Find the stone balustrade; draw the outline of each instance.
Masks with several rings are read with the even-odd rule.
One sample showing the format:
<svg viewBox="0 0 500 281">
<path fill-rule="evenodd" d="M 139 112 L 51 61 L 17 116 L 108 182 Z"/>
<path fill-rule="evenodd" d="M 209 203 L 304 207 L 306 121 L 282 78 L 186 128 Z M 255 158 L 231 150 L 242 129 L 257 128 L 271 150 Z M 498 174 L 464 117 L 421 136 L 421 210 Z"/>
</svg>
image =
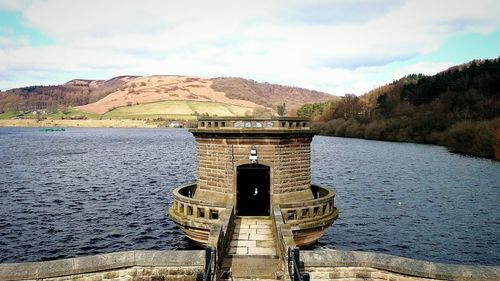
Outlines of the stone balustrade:
<svg viewBox="0 0 500 281">
<path fill-rule="evenodd" d="M 199 224 L 210 224 L 220 220 L 226 209 L 225 205 L 212 202 L 194 199 L 193 197 L 196 191 L 196 184 L 189 185 L 176 188 L 173 192 L 173 202 L 172 206 L 169 210 L 169 213 L 176 223 L 182 223 L 184 225 L 199 226 Z"/>
<path fill-rule="evenodd" d="M 323 219 L 335 219 L 338 215 L 338 211 L 334 204 L 335 192 L 331 190 L 315 185 L 311 185 L 311 190 L 315 199 L 304 201 L 285 203 L 281 203 L 280 206 L 283 217 L 285 223 L 293 226 L 299 224 L 315 223 Z"/>
<path fill-rule="evenodd" d="M 202 117 L 198 119 L 198 129 L 231 129 L 246 130 L 259 129 L 268 130 L 277 129 L 281 130 L 286 129 L 297 129 L 310 130 L 310 123 L 308 119 L 292 117 L 257 118 L 251 117 Z"/>
</svg>

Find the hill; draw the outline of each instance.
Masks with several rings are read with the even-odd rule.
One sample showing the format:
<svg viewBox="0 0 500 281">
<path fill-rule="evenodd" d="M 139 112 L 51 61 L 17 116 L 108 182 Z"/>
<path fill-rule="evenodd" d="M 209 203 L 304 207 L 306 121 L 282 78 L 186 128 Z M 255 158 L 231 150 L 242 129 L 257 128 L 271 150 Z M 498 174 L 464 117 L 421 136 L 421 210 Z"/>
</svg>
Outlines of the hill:
<svg viewBox="0 0 500 281">
<path fill-rule="evenodd" d="M 317 121 L 316 125 L 322 134 L 371 139 L 438 144 L 447 146 L 451 151 L 484 157 L 500 159 L 500 59 L 491 59 L 471 62 L 456 66 L 432 76 L 417 74 L 409 75 L 389 84 L 375 89 L 359 97 L 347 95 L 337 101 L 303 106 L 297 113 L 301 116 L 309 115 Z"/>
<path fill-rule="evenodd" d="M 154 76 L 121 76 L 106 80 L 94 80 L 74 79 L 62 85 L 50 86 L 33 86 L 9 90 L 0 94 L 0 113 L 8 112 L 45 110 L 54 111 L 60 110 L 66 107 L 74 107 L 79 110 L 99 114 L 105 114 L 123 107 L 131 107 L 158 102 L 175 101 L 198 102 L 182 107 L 186 110 L 171 115 L 183 115 L 188 116 L 213 112 L 230 113 L 240 115 L 251 113 L 257 109 L 261 111 L 273 112 L 277 106 L 285 102 L 290 114 L 304 103 L 325 101 L 334 97 L 325 93 L 305 89 L 258 82 L 241 78 L 222 78 L 208 79 L 195 77 L 179 76 L 156 75 Z M 135 110 L 129 109 L 122 109 L 115 116 Z M 150 110 L 159 106 L 144 106 L 140 110 Z M 222 105 L 214 111 L 214 104 Z M 225 107 L 232 110 L 221 110 Z M 194 110 L 192 104 L 197 104 Z M 148 111 L 142 114 L 148 115 Z"/>
</svg>

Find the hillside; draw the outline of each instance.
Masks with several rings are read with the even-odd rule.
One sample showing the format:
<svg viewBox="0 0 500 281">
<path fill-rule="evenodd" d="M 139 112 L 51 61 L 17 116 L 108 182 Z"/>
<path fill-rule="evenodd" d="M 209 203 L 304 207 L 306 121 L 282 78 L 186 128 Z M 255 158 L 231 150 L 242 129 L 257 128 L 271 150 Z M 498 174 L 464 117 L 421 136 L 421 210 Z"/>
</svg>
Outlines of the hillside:
<svg viewBox="0 0 500 281">
<path fill-rule="evenodd" d="M 8 112 L 46 110 L 53 111 L 60 110 L 65 107 L 74 107 L 79 110 L 103 115 L 122 107 L 135 107 L 139 105 L 170 101 L 197 101 L 196 110 L 189 106 L 182 112 L 176 109 L 176 114 L 164 111 L 163 115 L 190 115 L 205 114 L 230 113 L 238 115 L 251 113 L 257 109 L 273 112 L 277 106 L 285 102 L 289 114 L 293 114 L 295 109 L 306 103 L 325 101 L 334 97 L 325 93 L 298 88 L 257 82 L 240 78 L 222 78 L 208 79 L 195 77 L 179 76 L 157 75 L 153 76 L 121 76 L 106 80 L 92 80 L 74 79 L 62 85 L 50 86 L 33 86 L 9 90 L 0 94 L 0 113 Z M 130 109 L 121 109 L 121 113 L 129 111 L 137 112 L 138 108 Z M 139 109 L 146 110 L 159 107 L 146 106 Z M 222 104 L 218 109 L 214 110 L 214 104 Z M 222 110 L 226 106 L 232 110 Z M 148 111 L 139 115 L 148 115 Z"/>
<path fill-rule="evenodd" d="M 375 89 L 360 97 L 349 95 L 342 97 L 339 101 L 305 105 L 298 112 L 300 116 L 308 115 L 317 121 L 316 126 L 322 134 L 346 137 L 351 137 L 382 140 L 438 144 L 447 146 L 451 151 L 484 157 L 500 159 L 500 59 L 474 61 L 454 67 L 432 76 L 417 74 L 409 75 L 389 84 Z"/>
<path fill-rule="evenodd" d="M 339 98 L 322 92 L 295 87 L 285 86 L 267 83 L 260 83 L 253 80 L 229 77 L 214 78 L 213 80 L 212 88 L 218 91 L 226 93 L 228 98 L 244 100 L 250 101 L 265 107 L 276 108 L 277 105 L 285 102 L 289 112 L 293 114 L 304 104 L 314 102 L 320 102 Z"/>
</svg>

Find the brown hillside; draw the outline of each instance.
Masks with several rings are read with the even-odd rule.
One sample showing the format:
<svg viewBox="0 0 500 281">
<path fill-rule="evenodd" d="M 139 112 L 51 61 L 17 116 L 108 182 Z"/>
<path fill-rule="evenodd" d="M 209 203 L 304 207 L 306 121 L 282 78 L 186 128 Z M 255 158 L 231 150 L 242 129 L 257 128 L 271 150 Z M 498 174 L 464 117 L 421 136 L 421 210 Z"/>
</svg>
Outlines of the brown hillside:
<svg viewBox="0 0 500 281">
<path fill-rule="evenodd" d="M 45 109 L 55 109 L 68 106 L 73 106 L 88 111 L 100 114 L 106 113 L 114 108 L 130 105 L 172 100 L 210 101 L 250 108 L 264 107 L 275 111 L 276 106 L 285 102 L 288 115 L 294 115 L 297 108 L 304 104 L 325 101 L 336 97 L 323 93 L 295 87 L 291 87 L 253 81 L 240 78 L 219 78 L 211 79 L 182 76 L 121 76 L 106 80 L 96 80 L 74 79 L 62 85 L 50 86 L 33 86 L 9 90 L 0 94 L 0 112 Z"/>
<path fill-rule="evenodd" d="M 338 98 L 337 96 L 330 95 L 322 92 L 295 87 L 267 83 L 261 83 L 251 80 L 241 78 L 225 77 L 212 79 L 213 83 L 212 86 L 216 91 L 225 92 L 229 98 L 236 99 L 247 100 L 266 107 L 276 108 L 276 106 L 285 102 L 287 107 L 287 111 L 293 113 L 304 104 L 320 102 Z"/>
<path fill-rule="evenodd" d="M 208 79 L 182 76 L 164 76 L 154 75 L 156 76 L 138 77 L 131 79 L 116 90 L 103 98 L 93 103 L 82 106 L 78 108 L 88 111 L 102 114 L 114 108 L 123 106 L 170 100 L 182 100 L 211 101 L 240 106 L 254 108 L 258 106 L 258 104 L 245 100 L 232 99 L 227 97 L 225 93 L 216 91 L 211 87 L 212 81 Z"/>
</svg>

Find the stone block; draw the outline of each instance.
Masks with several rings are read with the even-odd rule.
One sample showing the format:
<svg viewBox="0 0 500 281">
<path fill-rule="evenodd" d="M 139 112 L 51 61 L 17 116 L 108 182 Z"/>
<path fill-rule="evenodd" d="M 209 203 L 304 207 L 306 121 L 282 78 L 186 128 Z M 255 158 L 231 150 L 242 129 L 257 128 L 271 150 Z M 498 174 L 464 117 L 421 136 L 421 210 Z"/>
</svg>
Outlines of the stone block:
<svg viewBox="0 0 500 281">
<path fill-rule="evenodd" d="M 273 240 L 273 236 L 272 235 L 258 234 L 250 234 L 249 236 L 249 240 L 254 240 L 259 241 L 257 240 L 266 241 L 271 241 Z"/>
<path fill-rule="evenodd" d="M 230 242 L 230 247 L 256 247 L 256 241 L 248 240 L 234 240 Z"/>
<path fill-rule="evenodd" d="M 201 250 L 186 250 L 184 251 L 135 251 L 135 258 L 137 266 L 191 266 L 203 266 L 204 262 L 204 257 L 205 253 Z"/>
<path fill-rule="evenodd" d="M 117 278 L 119 277 L 119 273 L 116 271 L 111 271 L 107 272 L 104 272 L 102 276 L 103 276 L 103 279 L 110 279 Z"/>
<path fill-rule="evenodd" d="M 266 248 L 258 247 L 254 247 L 252 248 L 248 248 L 248 254 L 253 255 L 276 255 L 276 250 L 273 248 Z"/>
<path fill-rule="evenodd" d="M 80 273 L 101 271 L 121 268 L 134 266 L 134 251 L 129 251 L 127 252 L 121 252 L 105 254 L 75 258 L 73 260 L 73 273 Z"/>
</svg>

